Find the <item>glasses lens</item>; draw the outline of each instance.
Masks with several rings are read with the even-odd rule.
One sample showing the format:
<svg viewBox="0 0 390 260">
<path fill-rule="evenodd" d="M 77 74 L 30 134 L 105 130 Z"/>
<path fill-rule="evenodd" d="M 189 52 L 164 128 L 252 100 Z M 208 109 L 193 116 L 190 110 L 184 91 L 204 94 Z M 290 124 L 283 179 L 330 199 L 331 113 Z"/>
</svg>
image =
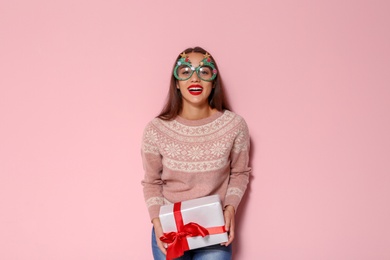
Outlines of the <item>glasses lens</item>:
<svg viewBox="0 0 390 260">
<path fill-rule="evenodd" d="M 191 77 L 191 76 L 193 72 L 190 67 L 186 65 L 183 65 L 178 67 L 176 72 L 179 78 L 183 80 L 185 80 Z"/>
<path fill-rule="evenodd" d="M 211 67 L 207 66 L 203 66 L 199 68 L 199 70 L 198 74 L 200 78 L 207 81 L 207 80 L 211 80 L 213 76 L 213 69 Z"/>
</svg>

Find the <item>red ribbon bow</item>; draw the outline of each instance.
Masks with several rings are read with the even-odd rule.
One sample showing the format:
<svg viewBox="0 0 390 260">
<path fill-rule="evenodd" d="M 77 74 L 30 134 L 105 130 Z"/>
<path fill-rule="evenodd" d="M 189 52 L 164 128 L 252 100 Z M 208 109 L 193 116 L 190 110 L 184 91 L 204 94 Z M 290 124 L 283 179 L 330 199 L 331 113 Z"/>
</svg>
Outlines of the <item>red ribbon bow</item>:
<svg viewBox="0 0 390 260">
<path fill-rule="evenodd" d="M 173 259 L 179 257 L 183 255 L 185 251 L 189 250 L 189 247 L 186 238 L 187 237 L 201 236 L 204 237 L 208 235 L 209 233 L 207 229 L 195 223 L 191 222 L 185 225 L 184 225 L 180 232 L 175 232 L 166 233 L 159 239 L 162 241 L 170 244 L 167 250 L 167 259 Z"/>
<path fill-rule="evenodd" d="M 164 242 L 169 244 L 167 251 L 167 255 L 166 259 L 169 260 L 179 257 L 183 255 L 185 251 L 189 250 L 189 246 L 186 238 L 189 237 L 200 236 L 204 237 L 208 235 L 226 232 L 224 226 L 212 228 L 207 228 L 207 229 L 196 223 L 191 222 L 185 225 L 184 225 L 182 216 L 181 211 L 181 202 L 179 202 L 174 204 L 173 211 L 176 224 L 177 228 L 177 232 L 164 233 L 164 235 L 160 237 L 160 240 Z"/>
</svg>

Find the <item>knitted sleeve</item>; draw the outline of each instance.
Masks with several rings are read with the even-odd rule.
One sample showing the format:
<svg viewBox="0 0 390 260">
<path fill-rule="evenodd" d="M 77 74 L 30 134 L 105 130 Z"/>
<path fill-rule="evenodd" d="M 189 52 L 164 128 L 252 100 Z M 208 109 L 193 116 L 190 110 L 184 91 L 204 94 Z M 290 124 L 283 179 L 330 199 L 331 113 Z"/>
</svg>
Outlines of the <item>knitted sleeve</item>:
<svg viewBox="0 0 390 260">
<path fill-rule="evenodd" d="M 251 169 L 249 166 L 249 156 L 250 140 L 248 128 L 246 122 L 242 119 L 235 139 L 233 145 L 230 157 L 231 157 L 231 163 L 230 178 L 226 195 L 225 200 L 225 205 L 223 206 L 232 205 L 236 210 L 246 190 L 249 181 L 249 177 L 251 173 Z"/>
<path fill-rule="evenodd" d="M 141 150 L 144 172 L 144 178 L 141 182 L 143 186 L 144 197 L 149 213 L 151 219 L 158 217 L 160 208 L 164 203 L 164 199 L 162 193 L 162 188 L 163 182 L 161 179 L 162 167 L 162 159 L 157 145 L 158 141 L 158 136 L 157 131 L 152 122 L 146 126 L 143 135 Z"/>
</svg>

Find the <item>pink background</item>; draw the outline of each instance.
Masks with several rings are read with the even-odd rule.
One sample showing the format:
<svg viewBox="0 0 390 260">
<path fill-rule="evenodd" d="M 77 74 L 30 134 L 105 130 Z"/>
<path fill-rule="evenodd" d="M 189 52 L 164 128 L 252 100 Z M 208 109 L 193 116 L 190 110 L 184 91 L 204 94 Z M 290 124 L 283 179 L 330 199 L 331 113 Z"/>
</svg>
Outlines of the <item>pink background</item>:
<svg viewBox="0 0 390 260">
<path fill-rule="evenodd" d="M 0 9 L 0 258 L 33 260 L 151 259 L 149 222 L 140 182 L 144 175 L 139 151 L 143 128 L 160 110 L 166 96 L 171 67 L 177 54 L 186 47 L 199 45 L 209 50 L 217 60 L 234 110 L 245 118 L 251 130 L 253 176 L 247 193 L 237 215 L 237 238 L 235 242 L 235 259 L 296 260 L 390 259 L 390 114 L 390 34 L 389 1 L 313 1 L 309 0 L 273 1 L 158 1 L 34 0 L 1 0 Z"/>
</svg>

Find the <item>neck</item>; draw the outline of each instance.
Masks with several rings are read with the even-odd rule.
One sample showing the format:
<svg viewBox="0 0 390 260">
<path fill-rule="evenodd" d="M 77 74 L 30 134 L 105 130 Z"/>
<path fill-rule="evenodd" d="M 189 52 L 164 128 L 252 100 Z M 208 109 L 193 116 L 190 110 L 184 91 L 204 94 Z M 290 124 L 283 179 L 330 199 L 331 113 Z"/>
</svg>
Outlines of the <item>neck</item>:
<svg viewBox="0 0 390 260">
<path fill-rule="evenodd" d="M 181 113 L 180 112 L 180 116 L 188 120 L 196 120 L 203 119 L 209 117 L 214 114 L 217 110 L 212 108 L 209 106 L 203 107 L 183 106 L 183 109 Z"/>
</svg>

